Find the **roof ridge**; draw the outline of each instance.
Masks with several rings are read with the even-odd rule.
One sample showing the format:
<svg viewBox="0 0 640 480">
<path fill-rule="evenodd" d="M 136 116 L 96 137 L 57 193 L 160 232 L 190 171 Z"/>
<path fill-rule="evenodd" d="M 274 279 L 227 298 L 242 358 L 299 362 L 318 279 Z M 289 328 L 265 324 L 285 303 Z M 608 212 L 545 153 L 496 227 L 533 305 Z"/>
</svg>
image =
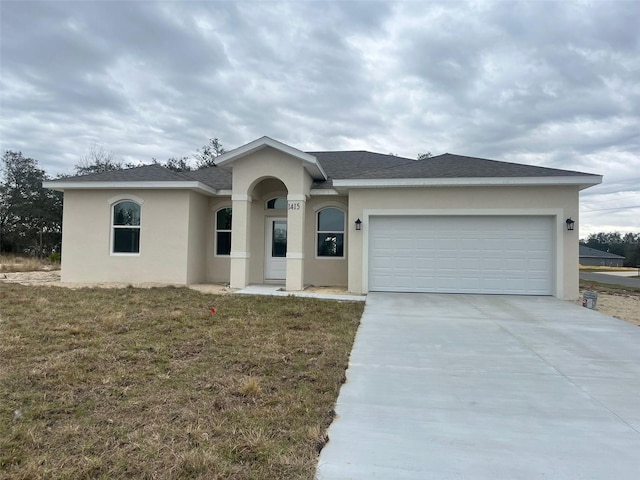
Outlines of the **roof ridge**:
<svg viewBox="0 0 640 480">
<path fill-rule="evenodd" d="M 485 162 L 489 162 L 497 164 L 506 164 L 526 167 L 553 170 L 561 172 L 567 172 L 578 173 L 588 175 L 595 175 L 575 170 L 570 170 L 540 165 L 535 165 L 524 163 L 514 162 L 506 160 L 502 160 L 490 159 L 482 157 L 475 157 L 447 152 L 446 153 L 425 159 L 426 161 L 434 159 L 439 157 L 443 157 L 448 155 L 454 157 L 458 157 L 471 160 L 480 160 Z"/>
<path fill-rule="evenodd" d="M 311 155 L 316 154 L 323 154 L 356 153 L 363 153 L 380 156 L 399 159 L 408 160 L 414 160 L 414 159 L 407 157 L 396 155 L 390 153 L 386 154 L 378 152 L 374 152 L 369 150 L 365 150 L 359 149 L 361 150 L 326 150 L 308 151 L 304 152 Z"/>
<path fill-rule="evenodd" d="M 625 258 L 625 256 L 620 255 L 607 251 L 597 249 L 586 245 L 580 244 L 579 246 L 579 250 L 581 250 L 586 249 L 587 251 L 583 253 L 592 254 L 605 254 L 609 256 L 613 256 L 621 258 Z M 585 256 L 587 255 L 583 255 L 581 256 Z M 604 255 L 599 255 L 602 256 Z"/>
</svg>

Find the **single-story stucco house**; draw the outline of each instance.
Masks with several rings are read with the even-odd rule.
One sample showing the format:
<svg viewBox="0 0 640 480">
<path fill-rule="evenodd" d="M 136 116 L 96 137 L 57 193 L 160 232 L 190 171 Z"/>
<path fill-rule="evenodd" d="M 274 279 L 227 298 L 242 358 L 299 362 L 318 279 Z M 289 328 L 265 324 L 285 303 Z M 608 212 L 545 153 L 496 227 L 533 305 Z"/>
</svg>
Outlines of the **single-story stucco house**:
<svg viewBox="0 0 640 480">
<path fill-rule="evenodd" d="M 579 245 L 579 263 L 584 266 L 597 266 L 618 267 L 622 267 L 624 263 L 625 257 L 607 252 L 588 247 L 584 245 Z"/>
<path fill-rule="evenodd" d="M 553 295 L 563 299 L 578 297 L 578 239 L 572 223 L 578 221 L 579 190 L 601 183 L 599 175 L 447 154 L 419 160 L 362 151 L 304 152 L 265 136 L 217 157 L 217 166 L 192 172 L 177 173 L 157 165 L 47 181 L 45 187 L 64 192 L 62 280 L 66 282 L 162 282 L 178 284 L 228 282 L 232 288 L 243 288 L 249 284 L 282 283 L 289 292 L 311 286 L 346 286 L 353 294 L 374 291 Z"/>
</svg>

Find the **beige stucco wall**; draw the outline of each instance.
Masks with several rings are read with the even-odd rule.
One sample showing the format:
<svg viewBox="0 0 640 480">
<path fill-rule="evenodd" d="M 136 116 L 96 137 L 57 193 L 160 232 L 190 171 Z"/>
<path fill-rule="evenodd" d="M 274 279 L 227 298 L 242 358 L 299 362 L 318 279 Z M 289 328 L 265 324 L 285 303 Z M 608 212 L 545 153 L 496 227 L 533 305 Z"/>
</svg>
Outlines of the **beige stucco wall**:
<svg viewBox="0 0 640 480">
<path fill-rule="evenodd" d="M 208 206 L 209 204 L 208 198 L 201 194 L 194 192 L 188 192 L 189 207 L 188 228 L 187 280 L 187 284 L 194 284 L 206 282 L 207 276 L 207 233 L 209 229 L 210 219 Z"/>
<path fill-rule="evenodd" d="M 538 187 L 442 187 L 420 188 L 356 189 L 350 191 L 348 225 L 352 225 L 358 217 L 364 222 L 362 232 L 352 232 L 348 246 L 349 264 L 348 288 L 353 293 L 367 293 L 367 276 L 368 218 L 375 215 L 452 215 L 544 215 L 553 216 L 556 221 L 556 250 L 553 256 L 557 264 L 555 295 L 565 299 L 578 298 L 578 227 L 572 232 L 566 231 L 565 219 L 570 217 L 578 222 L 578 186 L 542 186 Z"/>
<path fill-rule="evenodd" d="M 194 223 L 191 229 L 195 236 L 191 244 L 188 240 L 190 218 L 189 209 L 191 203 L 201 205 L 202 201 L 193 193 L 186 191 L 148 190 L 67 190 L 64 195 L 62 258 L 62 282 L 156 282 L 184 284 L 199 279 L 201 271 L 194 261 L 198 252 L 193 252 L 192 259 L 189 263 L 189 247 L 198 248 L 198 228 Z M 110 199 L 122 199 L 136 197 L 142 199 L 140 253 L 136 255 L 115 255 L 111 253 L 111 208 Z"/>
<path fill-rule="evenodd" d="M 271 178 L 280 180 L 284 185 L 288 194 L 301 195 L 308 195 L 311 182 L 309 175 L 304 168 L 300 160 L 271 148 L 266 148 L 233 162 L 233 195 L 253 195 L 255 186 L 262 180 Z"/>
</svg>

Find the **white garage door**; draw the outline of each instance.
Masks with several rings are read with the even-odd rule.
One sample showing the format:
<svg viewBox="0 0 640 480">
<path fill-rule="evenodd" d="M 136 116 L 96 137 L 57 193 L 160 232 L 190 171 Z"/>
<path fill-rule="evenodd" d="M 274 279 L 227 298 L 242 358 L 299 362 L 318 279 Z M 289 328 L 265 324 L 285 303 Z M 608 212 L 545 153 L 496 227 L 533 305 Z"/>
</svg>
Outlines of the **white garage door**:
<svg viewBox="0 0 640 480">
<path fill-rule="evenodd" d="M 370 218 L 369 239 L 369 291 L 511 294 L 552 295 L 554 264 L 553 218 L 548 217 L 435 216 L 423 217 L 398 217 L 383 216 Z"/>
</svg>

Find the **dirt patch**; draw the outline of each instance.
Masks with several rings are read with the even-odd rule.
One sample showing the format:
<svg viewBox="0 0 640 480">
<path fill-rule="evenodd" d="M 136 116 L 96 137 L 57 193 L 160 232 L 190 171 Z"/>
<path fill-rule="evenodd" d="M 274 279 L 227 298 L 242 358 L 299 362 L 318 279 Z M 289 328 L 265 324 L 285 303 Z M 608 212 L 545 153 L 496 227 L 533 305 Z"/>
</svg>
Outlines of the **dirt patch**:
<svg viewBox="0 0 640 480">
<path fill-rule="evenodd" d="M 41 285 L 60 284 L 60 270 L 42 270 L 40 271 L 14 272 L 0 273 L 0 283 L 17 283 L 25 285 Z"/>
<path fill-rule="evenodd" d="M 346 287 L 317 286 L 310 286 L 305 289 L 305 292 L 312 293 L 322 294 L 343 295 L 352 295 L 348 291 Z"/>
<path fill-rule="evenodd" d="M 630 293 L 608 294 L 610 293 L 598 293 L 598 297 L 596 305 L 596 310 L 602 313 L 628 322 L 635 325 L 640 326 L 640 294 L 628 292 Z M 582 304 L 584 290 L 581 290 L 580 295 L 580 299 L 575 303 Z"/>
<path fill-rule="evenodd" d="M 72 289 L 89 288 L 126 288 L 132 286 L 139 288 L 151 288 L 171 286 L 184 286 L 182 285 L 172 285 L 164 283 L 144 282 L 146 283 L 117 283 L 113 282 L 93 283 L 79 283 L 61 282 L 60 271 L 34 271 L 30 272 L 22 272 L 0 273 L 0 283 L 14 283 L 31 286 L 48 286 L 63 287 Z M 226 294 L 234 291 L 226 285 L 220 284 L 203 284 L 201 285 L 190 285 L 190 288 L 201 292 L 211 294 Z"/>
</svg>

